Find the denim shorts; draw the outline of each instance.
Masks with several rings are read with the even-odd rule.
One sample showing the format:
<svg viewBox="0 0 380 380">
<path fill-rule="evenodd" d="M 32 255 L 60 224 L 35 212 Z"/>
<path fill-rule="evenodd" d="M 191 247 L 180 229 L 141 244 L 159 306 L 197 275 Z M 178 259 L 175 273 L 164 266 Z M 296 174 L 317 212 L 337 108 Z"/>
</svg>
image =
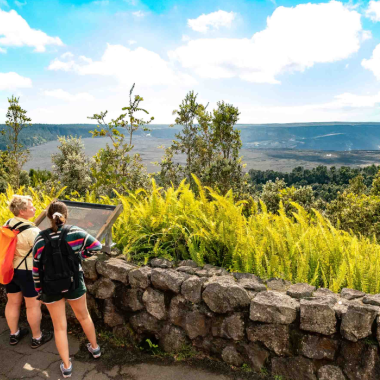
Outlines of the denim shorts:
<svg viewBox="0 0 380 380">
<path fill-rule="evenodd" d="M 27 298 L 33 298 L 39 296 L 35 289 L 34 284 L 33 278 L 31 270 L 27 270 L 15 269 L 14 272 L 14 276 L 12 280 L 9 284 L 5 285 L 7 294 L 12 294 L 22 292 L 23 296 Z"/>
<path fill-rule="evenodd" d="M 55 302 L 62 300 L 60 299 L 75 300 L 81 298 L 86 292 L 87 291 L 84 280 L 83 272 L 79 272 L 79 285 L 77 289 L 63 293 L 62 293 L 55 295 L 47 295 L 43 293 L 42 294 L 41 301 L 45 303 L 46 304 L 51 304 Z"/>
</svg>

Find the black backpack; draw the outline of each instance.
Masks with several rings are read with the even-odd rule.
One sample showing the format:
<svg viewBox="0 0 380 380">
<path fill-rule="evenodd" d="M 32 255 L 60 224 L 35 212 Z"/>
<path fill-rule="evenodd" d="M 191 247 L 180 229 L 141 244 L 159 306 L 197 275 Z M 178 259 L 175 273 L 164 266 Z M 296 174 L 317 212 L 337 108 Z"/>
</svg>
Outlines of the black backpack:
<svg viewBox="0 0 380 380">
<path fill-rule="evenodd" d="M 66 241 L 65 237 L 72 226 L 68 225 L 64 225 L 58 239 L 52 239 L 49 232 L 51 230 L 44 230 L 41 234 L 45 242 L 45 246 L 42 253 L 39 266 L 42 292 L 47 295 L 55 295 L 77 289 L 79 285 L 79 274 L 80 260 Z"/>
</svg>

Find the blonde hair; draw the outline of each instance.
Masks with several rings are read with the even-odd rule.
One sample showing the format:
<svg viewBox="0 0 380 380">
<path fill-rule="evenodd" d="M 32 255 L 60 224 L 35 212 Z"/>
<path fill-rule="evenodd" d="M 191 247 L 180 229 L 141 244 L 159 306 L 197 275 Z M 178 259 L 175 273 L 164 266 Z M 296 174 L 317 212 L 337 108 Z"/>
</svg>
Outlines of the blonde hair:
<svg viewBox="0 0 380 380">
<path fill-rule="evenodd" d="M 27 209 L 29 201 L 30 202 L 32 202 L 32 197 L 30 196 L 17 195 L 13 195 L 8 207 L 10 211 L 11 211 L 13 215 L 18 216 L 20 212 L 20 211 L 25 210 Z"/>
</svg>

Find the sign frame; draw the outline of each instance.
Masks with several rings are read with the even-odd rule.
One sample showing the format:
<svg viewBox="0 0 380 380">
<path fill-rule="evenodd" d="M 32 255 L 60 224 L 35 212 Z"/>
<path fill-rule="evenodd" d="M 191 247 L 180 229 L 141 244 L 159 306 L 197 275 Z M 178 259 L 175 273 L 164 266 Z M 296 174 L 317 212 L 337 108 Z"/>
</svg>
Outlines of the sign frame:
<svg viewBox="0 0 380 380">
<path fill-rule="evenodd" d="M 123 204 L 113 205 L 107 205 L 92 203 L 83 202 L 79 202 L 64 200 L 58 200 L 68 206 L 79 207 L 92 209 L 109 210 L 113 210 L 110 214 L 107 219 L 103 225 L 100 229 L 95 237 L 99 241 L 105 239 L 105 243 L 100 251 L 107 253 L 111 253 L 112 247 L 116 244 L 112 242 L 112 227 L 114 223 L 123 210 Z M 47 209 L 44 209 L 34 222 L 37 227 L 46 219 L 47 215 Z"/>
</svg>

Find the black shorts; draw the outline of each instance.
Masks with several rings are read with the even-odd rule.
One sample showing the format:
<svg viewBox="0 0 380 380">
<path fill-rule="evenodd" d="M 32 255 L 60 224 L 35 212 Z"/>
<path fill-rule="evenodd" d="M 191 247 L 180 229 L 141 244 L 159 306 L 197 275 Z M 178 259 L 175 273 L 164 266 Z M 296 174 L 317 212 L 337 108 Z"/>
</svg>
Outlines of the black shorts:
<svg viewBox="0 0 380 380">
<path fill-rule="evenodd" d="M 22 292 L 23 296 L 28 298 L 37 297 L 38 295 L 35 289 L 34 284 L 33 278 L 31 270 L 25 270 L 15 269 L 13 278 L 11 282 L 5 286 L 6 288 L 6 292 L 10 294 Z"/>
</svg>

